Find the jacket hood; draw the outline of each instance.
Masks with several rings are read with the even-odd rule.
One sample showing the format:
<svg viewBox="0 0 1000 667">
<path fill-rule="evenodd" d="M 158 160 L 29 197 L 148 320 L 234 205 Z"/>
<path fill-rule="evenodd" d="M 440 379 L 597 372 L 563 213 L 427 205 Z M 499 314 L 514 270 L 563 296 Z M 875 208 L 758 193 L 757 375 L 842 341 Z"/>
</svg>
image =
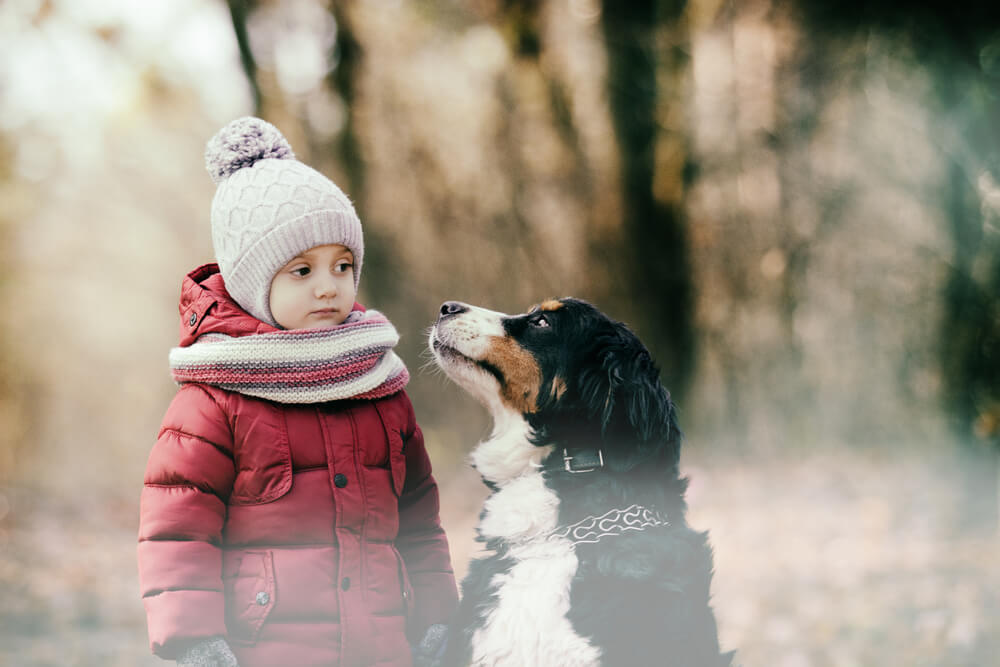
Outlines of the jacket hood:
<svg viewBox="0 0 1000 667">
<path fill-rule="evenodd" d="M 183 280 L 179 304 L 180 326 L 179 347 L 190 346 L 199 336 L 209 333 L 220 333 L 230 336 L 242 336 L 280 330 L 255 318 L 244 310 L 233 300 L 227 291 L 217 263 L 209 263 L 201 266 L 190 272 Z"/>
</svg>

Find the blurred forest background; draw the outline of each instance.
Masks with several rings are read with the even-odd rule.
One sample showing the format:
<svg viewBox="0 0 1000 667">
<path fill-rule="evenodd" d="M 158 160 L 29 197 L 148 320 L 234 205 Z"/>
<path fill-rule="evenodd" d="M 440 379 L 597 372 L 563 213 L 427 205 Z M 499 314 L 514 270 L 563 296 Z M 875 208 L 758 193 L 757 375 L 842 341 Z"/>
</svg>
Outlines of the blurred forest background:
<svg viewBox="0 0 1000 667">
<path fill-rule="evenodd" d="M 284 0 L 8 0 L 0 4 L 0 620 L 0 663 L 14 665 L 151 665 L 134 563 L 138 500 L 146 457 L 172 393 L 165 355 L 176 341 L 179 282 L 188 269 L 213 259 L 207 214 L 214 188 L 202 164 L 203 144 L 226 121 L 252 112 L 277 124 L 302 160 L 328 174 L 353 197 L 365 226 L 367 253 L 360 300 L 387 313 L 402 334 L 401 353 L 413 372 L 410 389 L 434 459 L 458 573 L 474 551 L 472 526 L 484 490 L 462 458 L 489 426 L 484 411 L 427 366 L 423 340 L 442 300 L 455 299 L 515 313 L 548 296 L 582 296 L 633 327 L 654 353 L 682 413 L 692 526 L 710 531 L 718 568 L 713 591 L 723 645 L 745 666 L 988 665 L 1000 654 L 997 463 L 1000 395 L 1000 4 L 979 1 L 655 0 Z"/>
</svg>

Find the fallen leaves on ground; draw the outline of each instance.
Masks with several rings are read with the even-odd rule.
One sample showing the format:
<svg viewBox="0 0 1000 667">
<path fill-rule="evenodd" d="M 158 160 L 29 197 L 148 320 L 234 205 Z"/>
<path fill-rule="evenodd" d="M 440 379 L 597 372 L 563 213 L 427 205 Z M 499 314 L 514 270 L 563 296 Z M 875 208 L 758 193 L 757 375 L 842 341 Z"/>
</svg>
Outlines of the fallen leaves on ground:
<svg viewBox="0 0 1000 667">
<path fill-rule="evenodd" d="M 737 649 L 737 662 L 745 667 L 846 667 L 880 665 L 975 667 L 994 664 L 1000 652 L 1000 567 L 996 564 L 1000 543 L 994 530 L 969 530 L 962 498 L 968 497 L 960 469 L 948 456 L 916 453 L 901 455 L 848 450 L 764 458 L 745 456 L 686 457 L 683 472 L 691 479 L 689 523 L 708 532 L 716 554 L 713 597 L 723 649 Z M 149 655 L 135 564 L 136 504 L 97 498 L 59 498 L 19 488 L 3 491 L 0 516 L 0 664 L 115 667 L 164 664 Z M 443 515 L 458 573 L 462 573 L 473 550 L 472 531 L 483 493 L 473 472 L 463 471 L 441 481 Z"/>
</svg>

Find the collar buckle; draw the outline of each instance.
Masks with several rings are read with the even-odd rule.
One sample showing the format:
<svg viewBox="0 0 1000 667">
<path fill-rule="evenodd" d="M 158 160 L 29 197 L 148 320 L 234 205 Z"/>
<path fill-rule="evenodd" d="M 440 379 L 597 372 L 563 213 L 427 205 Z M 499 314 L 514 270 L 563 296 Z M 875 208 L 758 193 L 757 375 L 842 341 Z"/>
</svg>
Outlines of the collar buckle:
<svg viewBox="0 0 1000 667">
<path fill-rule="evenodd" d="M 596 458 L 593 456 L 571 456 L 567 448 L 563 448 L 564 471 L 574 474 L 591 472 L 604 467 L 604 463 L 602 450 L 596 449 Z M 581 459 L 581 463 L 573 464 L 574 459 Z"/>
</svg>

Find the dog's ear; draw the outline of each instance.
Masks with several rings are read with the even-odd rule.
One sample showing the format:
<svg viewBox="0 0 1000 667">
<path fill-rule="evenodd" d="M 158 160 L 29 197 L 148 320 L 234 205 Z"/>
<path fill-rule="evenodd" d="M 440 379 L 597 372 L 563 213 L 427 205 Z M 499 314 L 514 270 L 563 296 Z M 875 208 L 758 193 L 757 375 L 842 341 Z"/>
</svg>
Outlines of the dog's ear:
<svg viewBox="0 0 1000 667">
<path fill-rule="evenodd" d="M 664 457 L 667 464 L 676 464 L 679 459 L 680 433 L 673 404 L 659 377 L 659 371 L 645 346 L 624 324 L 612 322 L 610 326 L 592 339 L 587 356 L 591 360 L 579 374 L 578 394 L 592 420 L 598 421 L 601 428 L 605 460 L 612 469 L 627 470 L 652 457 Z"/>
</svg>

